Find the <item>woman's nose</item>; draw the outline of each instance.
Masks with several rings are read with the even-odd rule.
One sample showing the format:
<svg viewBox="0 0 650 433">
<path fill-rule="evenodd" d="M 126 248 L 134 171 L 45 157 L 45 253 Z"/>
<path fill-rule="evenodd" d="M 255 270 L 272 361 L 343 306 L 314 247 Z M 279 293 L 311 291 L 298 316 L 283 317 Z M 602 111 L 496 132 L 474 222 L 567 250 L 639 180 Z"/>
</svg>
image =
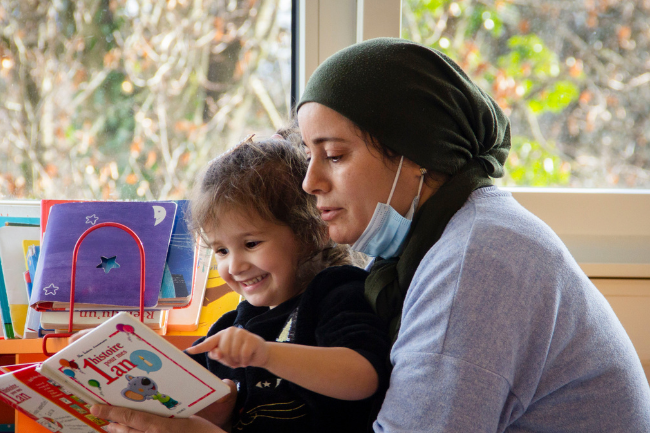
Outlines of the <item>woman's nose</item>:
<svg viewBox="0 0 650 433">
<path fill-rule="evenodd" d="M 328 191 L 326 179 L 322 170 L 314 159 L 311 160 L 309 164 L 307 172 L 303 181 L 302 186 L 303 190 L 308 193 L 313 195 L 317 195 Z"/>
</svg>

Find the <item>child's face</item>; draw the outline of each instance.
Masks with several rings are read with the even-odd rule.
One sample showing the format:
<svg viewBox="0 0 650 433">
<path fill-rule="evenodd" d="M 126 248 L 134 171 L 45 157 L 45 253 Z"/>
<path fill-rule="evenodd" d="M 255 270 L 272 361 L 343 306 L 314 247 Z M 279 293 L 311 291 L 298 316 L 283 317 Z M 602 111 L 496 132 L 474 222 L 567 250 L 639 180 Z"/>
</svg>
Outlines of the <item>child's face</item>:
<svg viewBox="0 0 650 433">
<path fill-rule="evenodd" d="M 219 274 L 234 291 L 241 295 L 252 305 L 274 307 L 300 293 L 296 285 L 296 274 L 299 257 L 299 244 L 290 228 L 263 220 L 254 213 L 233 210 L 220 215 L 219 225 L 206 231 L 206 238 L 215 253 Z"/>
</svg>

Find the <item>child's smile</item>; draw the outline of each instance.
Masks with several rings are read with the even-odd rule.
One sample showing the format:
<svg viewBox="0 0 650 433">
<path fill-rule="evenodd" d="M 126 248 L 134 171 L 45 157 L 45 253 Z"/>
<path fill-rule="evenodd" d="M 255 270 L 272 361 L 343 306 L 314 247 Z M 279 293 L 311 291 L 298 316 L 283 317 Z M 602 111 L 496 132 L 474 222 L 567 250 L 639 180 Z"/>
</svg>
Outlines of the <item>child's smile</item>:
<svg viewBox="0 0 650 433">
<path fill-rule="evenodd" d="M 274 307 L 298 294 L 300 290 L 296 285 L 296 272 L 299 260 L 299 247 L 294 234 L 289 227 L 264 220 L 253 212 L 232 210 L 220 215 L 218 224 L 206 231 L 207 240 L 215 252 L 219 274 L 233 290 L 241 295 L 252 305 Z"/>
<path fill-rule="evenodd" d="M 247 281 L 243 281 L 242 284 L 246 287 L 250 286 L 259 282 L 266 278 L 269 274 L 265 274 L 265 275 L 260 276 Z"/>
</svg>

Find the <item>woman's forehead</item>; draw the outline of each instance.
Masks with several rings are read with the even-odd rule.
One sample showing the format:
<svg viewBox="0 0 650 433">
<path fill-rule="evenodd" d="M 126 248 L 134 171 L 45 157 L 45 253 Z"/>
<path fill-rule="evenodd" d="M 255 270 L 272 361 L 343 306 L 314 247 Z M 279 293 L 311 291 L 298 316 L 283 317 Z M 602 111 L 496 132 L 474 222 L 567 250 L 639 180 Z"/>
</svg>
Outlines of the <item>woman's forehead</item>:
<svg viewBox="0 0 650 433">
<path fill-rule="evenodd" d="M 304 104 L 298 113 L 299 126 L 304 139 L 311 141 L 316 140 L 323 141 L 324 138 L 334 138 L 351 134 L 358 135 L 355 125 L 352 121 L 334 110 L 324 105 L 312 102 Z"/>
</svg>

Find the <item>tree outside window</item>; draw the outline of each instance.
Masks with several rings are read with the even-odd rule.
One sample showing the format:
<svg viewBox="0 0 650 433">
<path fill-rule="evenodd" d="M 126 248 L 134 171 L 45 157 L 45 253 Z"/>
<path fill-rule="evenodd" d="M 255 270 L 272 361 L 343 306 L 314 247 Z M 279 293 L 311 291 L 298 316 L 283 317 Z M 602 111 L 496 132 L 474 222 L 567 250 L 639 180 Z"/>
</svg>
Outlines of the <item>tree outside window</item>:
<svg viewBox="0 0 650 433">
<path fill-rule="evenodd" d="M 291 56 L 291 0 L 0 0 L 0 194 L 1 198 L 168 199 L 183 198 L 200 167 L 250 133 L 267 136 L 284 124 L 290 108 Z"/>
<path fill-rule="evenodd" d="M 650 0 L 553 0 L 542 2 L 530 0 L 477 1 L 473 0 L 403 0 L 402 36 L 442 51 L 457 61 L 481 87 L 491 94 L 512 120 L 512 150 L 506 166 L 507 173 L 501 184 L 509 186 L 564 186 L 606 188 L 650 188 L 650 117 L 647 113 L 650 105 Z"/>
</svg>

